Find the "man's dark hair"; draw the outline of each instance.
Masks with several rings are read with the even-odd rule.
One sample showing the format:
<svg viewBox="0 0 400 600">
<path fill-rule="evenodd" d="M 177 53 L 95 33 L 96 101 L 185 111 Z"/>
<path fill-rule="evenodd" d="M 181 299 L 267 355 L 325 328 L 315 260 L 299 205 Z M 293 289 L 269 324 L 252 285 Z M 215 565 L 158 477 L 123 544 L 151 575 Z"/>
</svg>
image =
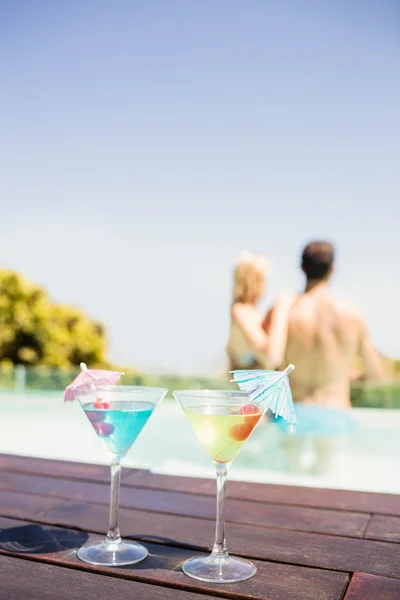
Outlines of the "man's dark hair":
<svg viewBox="0 0 400 600">
<path fill-rule="evenodd" d="M 321 280 L 325 278 L 329 275 L 334 259 L 334 248 L 332 244 L 328 242 L 322 242 L 317 241 L 309 243 L 304 249 L 302 256 L 302 268 L 308 280 Z"/>
</svg>

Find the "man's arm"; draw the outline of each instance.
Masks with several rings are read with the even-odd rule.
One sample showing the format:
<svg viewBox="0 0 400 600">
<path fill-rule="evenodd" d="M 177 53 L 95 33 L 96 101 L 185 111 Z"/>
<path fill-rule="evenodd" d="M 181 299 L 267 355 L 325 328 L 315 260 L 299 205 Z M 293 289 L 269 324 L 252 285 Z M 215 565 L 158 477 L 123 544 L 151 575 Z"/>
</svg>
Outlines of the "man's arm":
<svg viewBox="0 0 400 600">
<path fill-rule="evenodd" d="M 384 372 L 382 362 L 378 353 L 372 343 L 366 324 L 361 320 L 361 332 L 359 353 L 366 372 L 367 379 L 372 380 L 379 380 L 384 378 Z"/>
</svg>

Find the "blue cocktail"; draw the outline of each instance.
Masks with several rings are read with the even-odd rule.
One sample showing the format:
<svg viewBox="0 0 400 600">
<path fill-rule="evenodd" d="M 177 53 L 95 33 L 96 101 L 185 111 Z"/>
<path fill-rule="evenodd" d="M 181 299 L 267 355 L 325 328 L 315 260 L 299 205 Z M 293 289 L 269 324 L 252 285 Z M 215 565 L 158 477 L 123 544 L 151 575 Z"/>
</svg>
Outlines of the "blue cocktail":
<svg viewBox="0 0 400 600">
<path fill-rule="evenodd" d="M 93 428 L 105 444 L 110 452 L 115 455 L 124 455 L 134 443 L 156 406 L 154 403 L 129 401 L 124 402 L 118 401 L 111 401 L 110 405 L 103 408 L 97 407 L 95 402 L 89 402 L 82 405 L 83 410 L 91 423 Z"/>
<path fill-rule="evenodd" d="M 80 548 L 77 554 L 80 559 L 91 564 L 110 566 L 120 566 L 137 563 L 147 557 L 148 552 L 146 548 L 132 541 L 125 541 L 121 539 L 118 523 L 120 481 L 121 475 L 121 461 L 141 432 L 154 410 L 157 404 L 166 395 L 167 389 L 145 387 L 116 385 L 105 387 L 100 387 L 94 384 L 87 384 L 72 389 L 73 396 L 77 399 L 96 433 L 103 442 L 111 455 L 111 485 L 110 518 L 109 530 L 104 541 L 91 543 Z"/>
</svg>

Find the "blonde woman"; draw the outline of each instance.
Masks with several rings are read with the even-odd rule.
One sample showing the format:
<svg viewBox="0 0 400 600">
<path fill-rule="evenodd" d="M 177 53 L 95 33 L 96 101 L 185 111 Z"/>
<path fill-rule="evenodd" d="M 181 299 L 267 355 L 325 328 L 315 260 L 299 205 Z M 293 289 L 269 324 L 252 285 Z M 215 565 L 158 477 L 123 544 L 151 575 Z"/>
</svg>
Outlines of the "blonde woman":
<svg viewBox="0 0 400 600">
<path fill-rule="evenodd" d="M 268 262 L 265 257 L 246 252 L 242 254 L 234 272 L 233 300 L 231 307 L 231 320 L 229 337 L 227 348 L 230 370 L 241 369 L 256 369 L 277 368 L 281 366 L 286 346 L 288 319 L 288 314 L 295 297 L 291 294 L 282 294 L 276 303 L 268 329 L 269 335 L 264 331 L 261 317 L 257 309 L 257 304 L 264 294 L 268 269 Z"/>
</svg>

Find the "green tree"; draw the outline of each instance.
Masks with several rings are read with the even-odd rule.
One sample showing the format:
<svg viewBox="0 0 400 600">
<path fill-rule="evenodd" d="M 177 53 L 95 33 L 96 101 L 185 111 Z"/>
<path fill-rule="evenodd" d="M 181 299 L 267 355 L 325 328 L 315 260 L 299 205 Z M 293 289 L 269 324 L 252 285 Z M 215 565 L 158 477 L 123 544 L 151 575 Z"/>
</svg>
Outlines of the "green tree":
<svg viewBox="0 0 400 600">
<path fill-rule="evenodd" d="M 77 366 L 81 362 L 85 362 L 92 367 L 99 366 L 107 366 L 106 355 L 107 342 L 105 328 L 100 322 L 90 319 L 80 309 L 54 303 L 44 288 L 25 279 L 18 273 L 0 268 L 0 362 L 29 365 L 45 365 L 62 368 Z"/>
</svg>

